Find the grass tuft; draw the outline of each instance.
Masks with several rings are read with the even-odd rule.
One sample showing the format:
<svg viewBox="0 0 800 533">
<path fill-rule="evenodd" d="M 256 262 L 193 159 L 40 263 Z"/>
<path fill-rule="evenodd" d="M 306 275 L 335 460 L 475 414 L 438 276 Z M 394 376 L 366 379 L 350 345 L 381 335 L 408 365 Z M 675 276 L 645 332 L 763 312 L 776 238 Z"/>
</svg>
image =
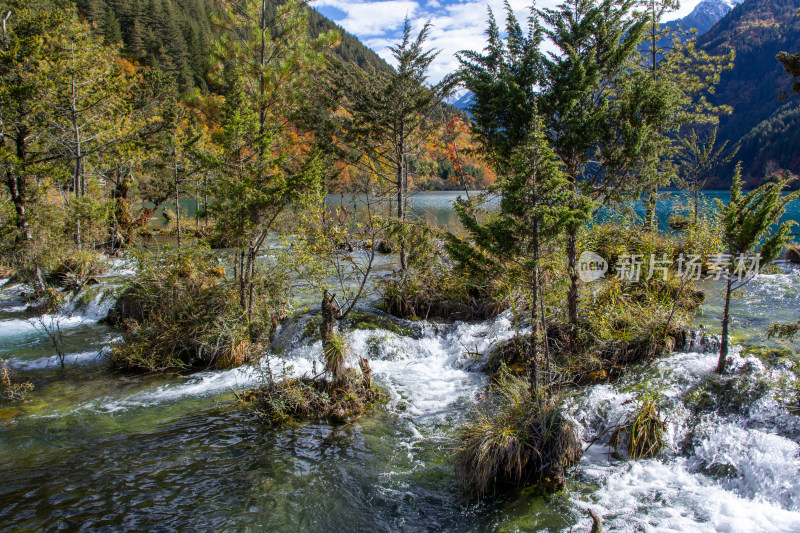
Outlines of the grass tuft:
<svg viewBox="0 0 800 533">
<path fill-rule="evenodd" d="M 489 387 L 487 404 L 478 409 L 473 420 L 459 431 L 455 467 L 459 488 L 465 493 L 481 499 L 491 487 L 535 485 L 547 492 L 562 489 L 566 479 L 565 469 L 580 458 L 582 450 L 573 425 L 563 415 L 555 399 L 531 398 L 528 382 L 504 372 Z"/>
<path fill-rule="evenodd" d="M 645 395 L 638 402 L 635 410 L 624 424 L 613 433 L 611 442 L 615 449 L 619 452 L 624 448 L 630 458 L 634 460 L 656 457 L 665 446 L 664 435 L 666 425 L 655 398 L 651 395 Z"/>
</svg>

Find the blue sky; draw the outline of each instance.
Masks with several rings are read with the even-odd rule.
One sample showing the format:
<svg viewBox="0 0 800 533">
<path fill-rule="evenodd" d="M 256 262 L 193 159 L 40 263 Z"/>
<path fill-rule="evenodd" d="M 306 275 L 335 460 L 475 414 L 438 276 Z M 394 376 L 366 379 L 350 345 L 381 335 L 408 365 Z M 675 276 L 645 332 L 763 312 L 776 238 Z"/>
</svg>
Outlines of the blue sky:
<svg viewBox="0 0 800 533">
<path fill-rule="evenodd" d="M 336 22 L 386 59 L 391 60 L 387 46 L 396 43 L 405 16 L 410 18 L 416 31 L 430 18 L 433 25 L 428 45 L 441 51 L 430 72 L 431 81 L 437 81 L 457 67 L 455 52 L 466 49 L 482 49 L 485 40 L 483 33 L 486 27 L 488 6 L 502 19 L 503 0 L 313 0 L 310 5 Z M 519 18 L 524 19 L 531 0 L 511 0 L 510 4 Z M 683 3 L 680 9 L 671 15 L 671 19 L 686 16 L 701 0 L 690 0 Z M 557 5 L 562 0 L 539 0 L 538 7 L 549 7 Z"/>
</svg>

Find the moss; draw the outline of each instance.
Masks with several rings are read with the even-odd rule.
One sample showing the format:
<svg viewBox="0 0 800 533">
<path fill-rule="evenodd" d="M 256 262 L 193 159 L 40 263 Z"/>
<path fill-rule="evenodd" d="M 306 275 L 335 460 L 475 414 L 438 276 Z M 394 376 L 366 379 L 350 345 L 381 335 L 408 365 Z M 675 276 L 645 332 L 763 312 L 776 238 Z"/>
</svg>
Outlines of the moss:
<svg viewBox="0 0 800 533">
<path fill-rule="evenodd" d="M 756 346 L 748 346 L 743 349 L 742 353 L 742 357 L 753 355 L 766 364 L 773 364 L 778 361 L 784 359 L 791 359 L 795 357 L 795 353 L 791 350 L 785 347 L 767 346 L 760 345 Z"/>
<path fill-rule="evenodd" d="M 414 332 L 413 328 L 399 324 L 389 318 L 373 314 L 356 312 L 351 314 L 347 319 L 347 323 L 350 329 L 371 330 L 386 330 L 401 336 L 414 336 Z"/>
<path fill-rule="evenodd" d="M 739 374 L 731 376 L 711 376 L 687 393 L 683 403 L 696 414 L 715 412 L 723 414 L 745 414 L 751 405 L 770 391 L 772 386 L 766 379 L 746 374 Z"/>
</svg>

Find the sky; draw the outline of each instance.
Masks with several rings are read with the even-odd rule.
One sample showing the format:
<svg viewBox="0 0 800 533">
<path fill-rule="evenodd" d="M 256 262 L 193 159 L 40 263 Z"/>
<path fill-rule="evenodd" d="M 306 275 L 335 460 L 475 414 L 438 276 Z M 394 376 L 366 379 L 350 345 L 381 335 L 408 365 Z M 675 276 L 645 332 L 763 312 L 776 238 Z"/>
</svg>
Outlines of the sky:
<svg viewBox="0 0 800 533">
<path fill-rule="evenodd" d="M 503 20 L 503 0 L 312 0 L 310 5 L 337 23 L 392 64 L 392 59 L 388 46 L 397 43 L 405 17 L 409 16 L 415 36 L 427 19 L 431 21 L 432 26 L 427 43 L 429 47 L 441 51 L 429 71 L 430 81 L 434 83 L 457 68 L 455 53 L 461 50 L 480 50 L 484 47 L 487 21 L 487 7 L 492 9 L 500 24 Z M 516 15 L 521 21 L 525 19 L 531 0 L 510 0 L 510 4 Z M 681 18 L 690 12 L 701 0 L 687 0 L 681 3 L 681 8 L 670 15 L 669 19 Z M 537 7 L 552 7 L 562 2 L 562 0 L 538 0 Z"/>
</svg>

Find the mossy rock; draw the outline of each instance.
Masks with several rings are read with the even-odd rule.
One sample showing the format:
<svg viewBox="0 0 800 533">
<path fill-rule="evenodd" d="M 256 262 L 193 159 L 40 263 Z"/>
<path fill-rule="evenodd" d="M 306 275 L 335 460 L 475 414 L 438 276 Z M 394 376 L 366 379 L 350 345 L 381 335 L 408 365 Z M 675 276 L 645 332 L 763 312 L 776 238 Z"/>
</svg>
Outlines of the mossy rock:
<svg viewBox="0 0 800 533">
<path fill-rule="evenodd" d="M 487 361 L 482 368 L 482 372 L 493 376 L 503 369 L 507 369 L 517 375 L 523 373 L 526 369 L 528 363 L 526 353 L 527 346 L 530 342 L 531 335 L 519 336 L 497 344 L 493 349 Z"/>
<path fill-rule="evenodd" d="M 796 353 L 790 349 L 785 347 L 767 346 L 747 346 L 742 352 L 742 358 L 752 354 L 764 363 L 774 363 L 780 360 L 789 358 L 790 359 L 795 357 Z"/>
<path fill-rule="evenodd" d="M 800 264 L 800 245 L 796 244 L 790 244 L 786 250 L 785 256 L 786 260 L 792 263 L 796 264 Z"/>
<path fill-rule="evenodd" d="M 405 336 L 414 337 L 414 329 L 408 326 L 401 325 L 387 317 L 374 314 L 360 312 L 356 312 L 349 316 L 347 320 L 347 325 L 350 329 L 373 330 L 386 330 L 401 336 Z"/>
<path fill-rule="evenodd" d="M 710 376 L 710 377 L 688 393 L 684 401 L 685 405 L 690 408 L 697 414 L 716 412 L 723 414 L 746 414 L 750 406 L 770 391 L 770 385 L 765 380 L 746 375 L 722 376 Z"/>
</svg>

